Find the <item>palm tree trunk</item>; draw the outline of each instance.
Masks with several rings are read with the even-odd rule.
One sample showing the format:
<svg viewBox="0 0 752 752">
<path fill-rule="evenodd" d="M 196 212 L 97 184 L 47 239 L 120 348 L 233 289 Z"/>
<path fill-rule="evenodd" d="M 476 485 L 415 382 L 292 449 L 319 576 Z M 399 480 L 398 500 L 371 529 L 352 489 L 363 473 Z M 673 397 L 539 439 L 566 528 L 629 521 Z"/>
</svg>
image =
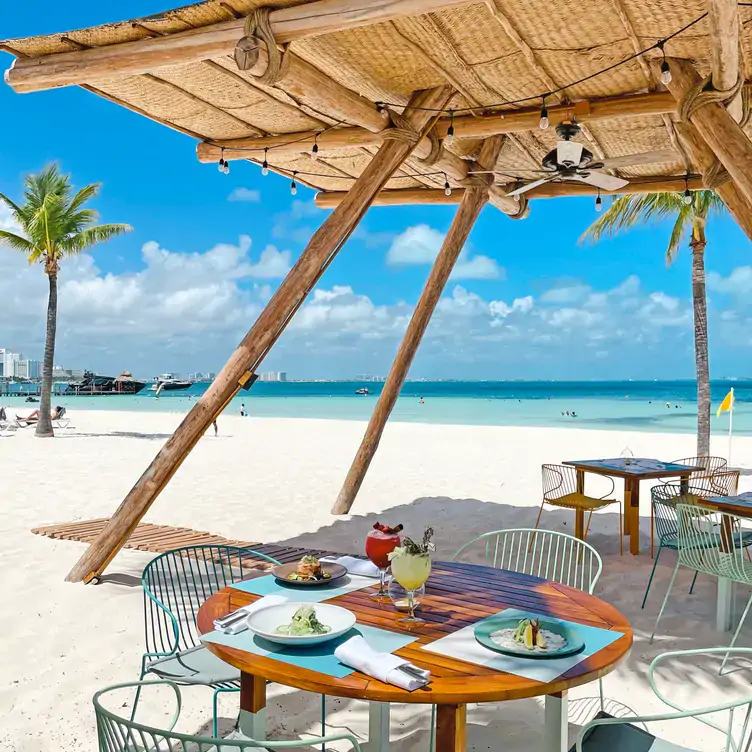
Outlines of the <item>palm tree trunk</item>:
<svg viewBox="0 0 752 752">
<path fill-rule="evenodd" d="M 704 252 L 706 244 L 703 229 L 699 227 L 691 243 L 692 255 L 692 284 L 696 370 L 698 419 L 697 426 L 697 456 L 709 455 L 710 435 L 710 388 L 707 316 L 705 281 Z"/>
<path fill-rule="evenodd" d="M 50 414 L 51 410 L 51 397 L 56 333 L 57 303 L 57 274 L 48 274 L 49 284 L 49 291 L 46 333 L 42 378 L 42 385 L 38 421 L 35 436 L 40 437 L 54 437 Z"/>
</svg>

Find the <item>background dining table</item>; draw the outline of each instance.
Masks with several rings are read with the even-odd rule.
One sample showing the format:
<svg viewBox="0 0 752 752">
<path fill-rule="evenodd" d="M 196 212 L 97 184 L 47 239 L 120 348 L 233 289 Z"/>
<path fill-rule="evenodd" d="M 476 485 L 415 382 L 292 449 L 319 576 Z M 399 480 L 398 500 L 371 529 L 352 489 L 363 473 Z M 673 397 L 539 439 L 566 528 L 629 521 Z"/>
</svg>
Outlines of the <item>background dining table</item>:
<svg viewBox="0 0 752 752">
<path fill-rule="evenodd" d="M 585 472 L 624 480 L 624 505 L 623 534 L 630 538 L 630 553 L 637 556 L 640 550 L 639 537 L 639 519 L 640 481 L 650 479 L 662 479 L 679 478 L 682 490 L 686 491 L 690 474 L 703 468 L 646 458 L 627 457 L 607 459 L 565 461 L 561 464 L 575 467 L 577 474 L 577 493 L 584 493 L 585 485 Z M 585 514 L 579 509 L 579 514 Z"/>
<path fill-rule="evenodd" d="M 214 620 L 282 587 L 292 602 L 301 591 L 271 582 L 271 574 L 232 585 L 209 598 L 198 611 L 197 622 L 204 644 L 212 653 L 241 671 L 240 731 L 256 739 L 266 739 L 266 681 L 325 695 L 369 701 L 369 751 L 378 752 L 389 748 L 389 702 L 431 704 L 437 707 L 436 752 L 458 752 L 466 750 L 466 704 L 545 696 L 544 752 L 565 752 L 568 748 L 567 693 L 570 688 L 592 682 L 613 670 L 629 651 L 634 637 L 627 619 L 611 605 L 582 591 L 533 576 L 460 562 L 435 562 L 418 610 L 426 622 L 407 628 L 398 621 L 403 615 L 391 604 L 372 601 L 369 588 L 342 589 L 331 583 L 320 593 L 319 602 L 335 604 L 356 613 L 357 622 L 354 633 L 361 632 L 371 644 L 373 639 L 400 644 L 393 652 L 417 666 L 431 671 L 431 683 L 411 693 L 340 664 L 333 656 L 335 646 L 348 636 L 311 648 L 276 646 L 249 632 L 231 636 L 214 632 Z M 586 642 L 585 650 L 579 655 L 551 660 L 505 657 L 480 645 L 474 638 L 474 625 L 501 612 L 510 615 L 534 614 L 559 620 L 577 629 Z"/>
</svg>

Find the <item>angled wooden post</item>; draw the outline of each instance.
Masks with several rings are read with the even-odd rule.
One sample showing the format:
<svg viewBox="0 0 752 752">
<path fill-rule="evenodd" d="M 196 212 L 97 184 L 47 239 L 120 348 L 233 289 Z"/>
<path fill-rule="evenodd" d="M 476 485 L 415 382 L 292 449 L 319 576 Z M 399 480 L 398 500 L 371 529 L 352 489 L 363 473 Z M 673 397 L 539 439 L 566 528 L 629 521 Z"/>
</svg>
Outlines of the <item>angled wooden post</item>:
<svg viewBox="0 0 752 752">
<path fill-rule="evenodd" d="M 336 254 L 353 231 L 375 197 L 395 171 L 410 154 L 418 141 L 432 126 L 437 114 L 430 109 L 445 107 L 451 95 L 451 87 L 444 86 L 413 94 L 404 115 L 410 128 L 395 129 L 395 138 L 387 138 L 360 177 L 356 179 L 346 198 L 315 233 L 298 260 L 245 337 L 208 389 L 184 419 L 122 502 L 108 523 L 67 576 L 68 581 L 90 581 L 98 577 L 122 546 L 158 495 L 218 414 L 258 366 Z"/>
<path fill-rule="evenodd" d="M 460 205 L 450 228 L 445 238 L 410 321 L 357 453 L 332 510 L 332 514 L 346 514 L 350 510 L 377 449 L 389 416 L 392 411 L 426 329 L 452 271 L 479 214 L 489 197 L 489 184 L 466 188 Z M 494 168 L 502 143 L 502 137 L 496 136 L 485 141 L 478 159 L 479 169 L 488 170 Z"/>
<path fill-rule="evenodd" d="M 747 200 L 752 204 L 752 144 L 744 131 L 720 102 L 708 101 L 701 103 L 698 99 L 698 107 L 689 110 L 689 120 L 723 165 Z M 689 92 L 703 80 L 689 61 L 670 57 L 669 62 L 672 78 L 667 85 L 670 91 L 680 103 Z M 679 110 L 681 115 L 682 108 L 680 104 Z"/>
</svg>

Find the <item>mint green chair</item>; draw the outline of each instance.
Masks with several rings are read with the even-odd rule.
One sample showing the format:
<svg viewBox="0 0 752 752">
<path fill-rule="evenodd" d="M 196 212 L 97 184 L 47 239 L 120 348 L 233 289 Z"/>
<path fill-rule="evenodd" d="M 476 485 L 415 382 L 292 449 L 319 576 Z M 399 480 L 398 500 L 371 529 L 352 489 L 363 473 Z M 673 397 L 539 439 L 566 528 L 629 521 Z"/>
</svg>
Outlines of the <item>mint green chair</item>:
<svg viewBox="0 0 752 752">
<path fill-rule="evenodd" d="M 648 678 L 654 694 L 674 712 L 648 716 L 620 718 L 598 717 L 582 728 L 571 752 L 618 752 L 622 750 L 633 752 L 647 752 L 652 749 L 669 749 L 673 752 L 708 752 L 694 747 L 683 747 L 665 742 L 650 734 L 644 725 L 653 721 L 663 721 L 693 718 L 717 731 L 725 741 L 725 745 L 712 748 L 729 752 L 746 752 L 752 748 L 752 695 L 746 698 L 733 700 L 712 706 L 688 710 L 681 707 L 664 695 L 656 686 L 655 675 L 656 668 L 666 660 L 690 656 L 694 664 L 695 655 L 737 655 L 752 656 L 752 648 L 714 648 L 667 652 L 656 657 L 649 667 Z M 717 713 L 726 713 L 729 722 L 722 724 L 707 716 Z M 734 724 L 738 718 L 740 723 Z"/>
<path fill-rule="evenodd" d="M 285 741 L 254 740 L 240 737 L 224 739 L 176 732 L 174 728 L 180 720 L 182 698 L 179 686 L 173 681 L 162 679 L 161 680 L 124 683 L 107 687 L 97 692 L 93 698 L 96 717 L 98 745 L 99 752 L 155 752 L 163 750 L 171 752 L 244 752 L 261 748 L 273 750 L 305 747 L 343 740 L 348 741 L 355 752 L 360 752 L 360 747 L 356 739 L 350 734 L 338 734 Z M 171 688 L 174 707 L 169 721 L 162 727 L 143 724 L 121 714 L 121 709 L 128 704 L 124 701 L 124 692 L 130 694 L 135 706 L 136 698 L 144 689 L 146 693 L 158 687 Z M 158 703 L 148 700 L 142 700 L 141 707 L 148 704 L 149 709 L 165 709 L 164 698 L 160 696 Z"/>
</svg>

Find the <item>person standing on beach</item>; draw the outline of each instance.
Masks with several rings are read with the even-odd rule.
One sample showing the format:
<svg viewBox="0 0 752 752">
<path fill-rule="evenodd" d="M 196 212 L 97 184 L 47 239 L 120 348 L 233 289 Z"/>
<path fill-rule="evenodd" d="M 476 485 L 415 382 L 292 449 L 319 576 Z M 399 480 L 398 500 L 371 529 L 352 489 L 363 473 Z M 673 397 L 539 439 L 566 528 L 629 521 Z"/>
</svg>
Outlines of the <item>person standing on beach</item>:
<svg viewBox="0 0 752 752">
<path fill-rule="evenodd" d="M 242 417 L 246 417 L 247 413 L 244 403 L 241 403 L 240 410 L 240 416 Z"/>
<path fill-rule="evenodd" d="M 213 420 L 212 424 L 214 431 L 214 436 L 217 437 L 218 435 L 218 428 L 216 419 L 214 420 Z"/>
</svg>

